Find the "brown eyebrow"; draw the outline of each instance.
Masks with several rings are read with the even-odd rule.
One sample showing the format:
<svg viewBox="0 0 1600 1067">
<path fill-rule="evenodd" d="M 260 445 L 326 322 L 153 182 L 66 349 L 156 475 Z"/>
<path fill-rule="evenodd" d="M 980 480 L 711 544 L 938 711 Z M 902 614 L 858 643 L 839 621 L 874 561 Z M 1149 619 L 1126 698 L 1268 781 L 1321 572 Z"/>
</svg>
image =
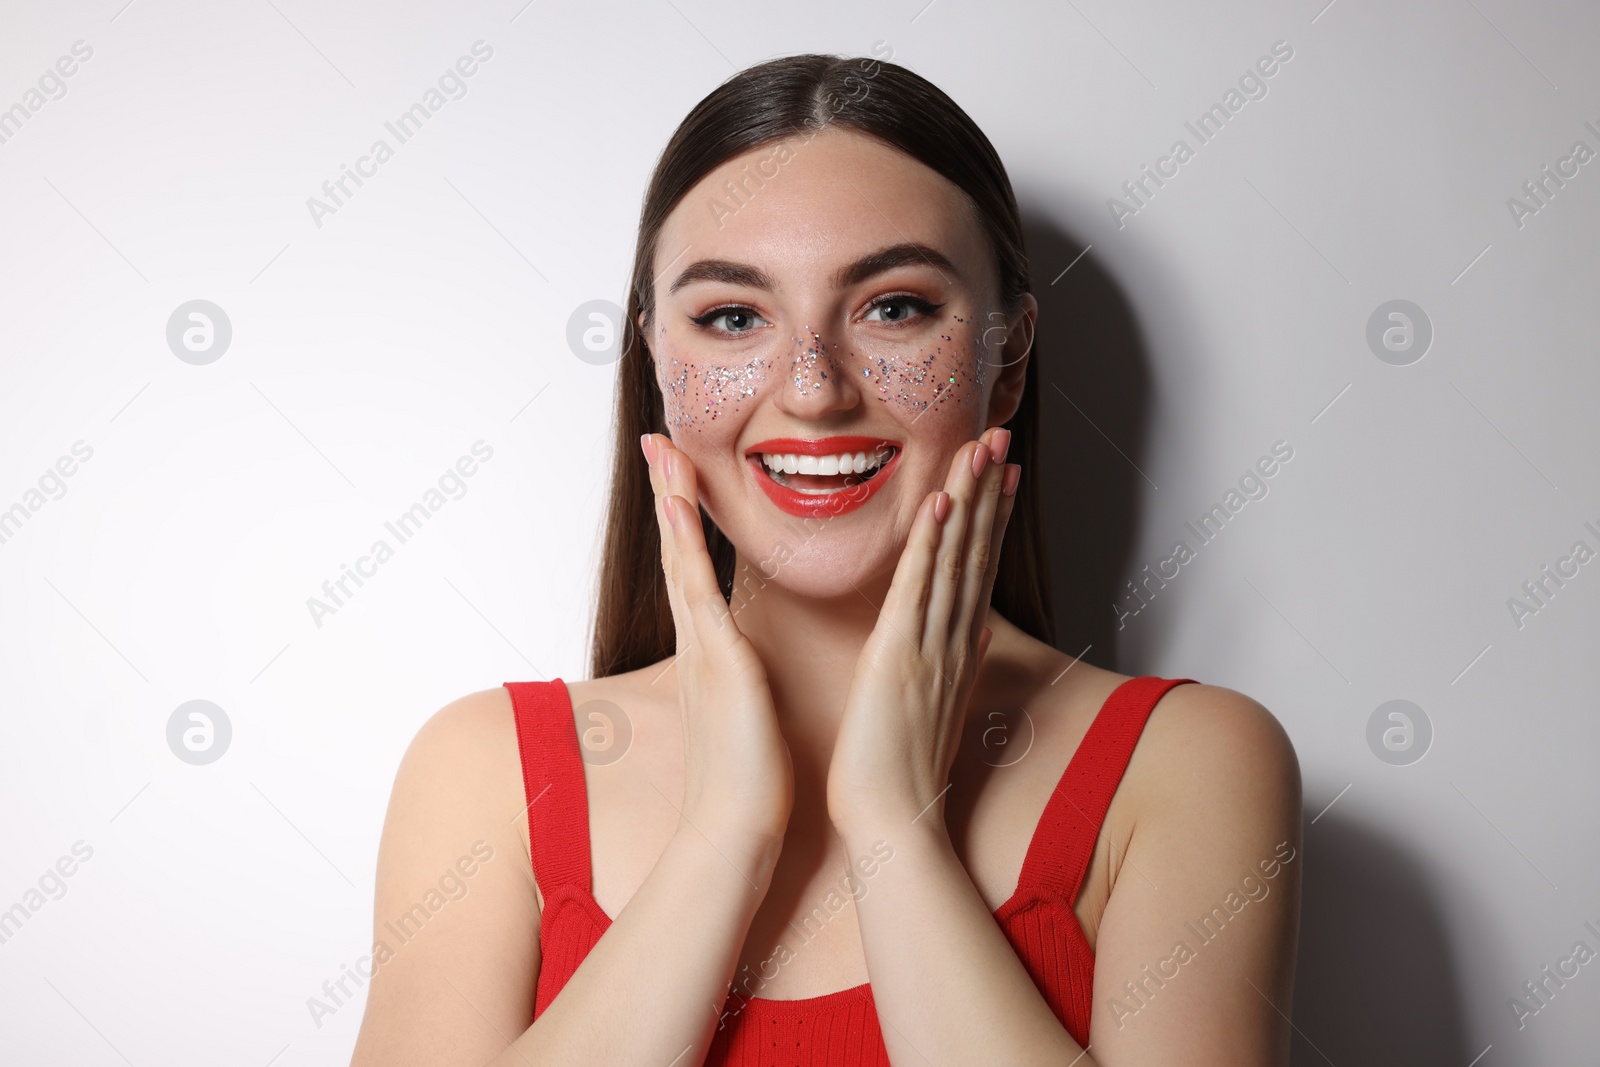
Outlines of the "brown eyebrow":
<svg viewBox="0 0 1600 1067">
<path fill-rule="evenodd" d="M 869 254 L 837 272 L 834 278 L 835 287 L 843 288 L 857 284 L 878 274 L 906 265 L 926 264 L 942 274 L 947 272 L 959 278 L 960 274 L 948 257 L 933 247 L 913 242 L 904 242 Z"/>
<path fill-rule="evenodd" d="M 905 242 L 869 253 L 835 273 L 833 280 L 836 287 L 842 288 L 857 284 L 878 274 L 906 265 L 926 264 L 943 274 L 947 272 L 959 278 L 960 273 L 948 257 L 933 247 L 912 242 Z M 772 292 L 776 287 L 770 276 L 757 267 L 726 260 L 700 260 L 689 265 L 672 283 L 669 292 L 674 292 L 696 281 L 715 281 Z"/>
<path fill-rule="evenodd" d="M 769 275 L 756 267 L 725 260 L 701 260 L 688 265 L 672 284 L 668 292 L 674 292 L 693 282 L 707 280 L 771 291 L 776 288 Z"/>
</svg>

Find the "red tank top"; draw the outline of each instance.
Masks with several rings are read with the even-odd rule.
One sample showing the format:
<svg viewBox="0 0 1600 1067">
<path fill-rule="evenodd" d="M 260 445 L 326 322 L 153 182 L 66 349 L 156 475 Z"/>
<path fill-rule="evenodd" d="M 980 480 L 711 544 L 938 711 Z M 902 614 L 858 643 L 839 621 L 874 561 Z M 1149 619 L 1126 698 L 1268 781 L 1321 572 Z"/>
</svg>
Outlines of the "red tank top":
<svg viewBox="0 0 1600 1067">
<path fill-rule="evenodd" d="M 993 915 L 1058 1019 L 1081 1046 L 1088 1047 L 1094 955 L 1073 908 L 1103 819 L 1147 719 L 1159 699 L 1174 686 L 1194 680 L 1144 676 L 1124 681 L 1105 701 L 1058 782 L 1032 835 L 1015 892 Z M 532 866 L 544 901 L 540 925 L 541 965 L 536 989 L 535 1020 L 547 1008 L 612 922 L 591 895 L 591 864 L 585 780 L 573 707 L 565 683 L 558 677 L 548 682 L 506 682 L 513 701 L 528 808 Z M 708 1067 L 889 1067 L 869 984 L 803 999 L 773 1000 L 730 992 L 705 1062 Z"/>
</svg>

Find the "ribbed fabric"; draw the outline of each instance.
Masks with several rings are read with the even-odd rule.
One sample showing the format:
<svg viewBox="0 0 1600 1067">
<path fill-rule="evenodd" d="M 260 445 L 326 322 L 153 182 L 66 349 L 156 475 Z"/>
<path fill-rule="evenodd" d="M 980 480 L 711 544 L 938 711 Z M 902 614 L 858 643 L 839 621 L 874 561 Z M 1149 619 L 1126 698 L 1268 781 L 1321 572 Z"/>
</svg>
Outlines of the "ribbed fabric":
<svg viewBox="0 0 1600 1067">
<path fill-rule="evenodd" d="M 1157 701 L 1174 686 L 1194 681 L 1146 676 L 1125 681 L 1106 700 L 1055 787 L 1031 839 L 1015 893 L 996 910 L 995 919 L 1061 1023 L 1081 1046 L 1088 1046 L 1095 957 L 1073 909 L 1102 822 L 1144 726 Z M 588 816 L 583 767 L 570 695 L 563 680 L 506 683 L 513 701 L 528 809 L 532 865 L 544 902 L 540 926 L 541 963 L 535 1002 L 535 1020 L 547 1008 L 612 922 L 592 896 Z M 730 994 L 705 1064 L 715 1067 L 889 1067 L 869 983 L 813 998 L 776 1000 Z"/>
</svg>

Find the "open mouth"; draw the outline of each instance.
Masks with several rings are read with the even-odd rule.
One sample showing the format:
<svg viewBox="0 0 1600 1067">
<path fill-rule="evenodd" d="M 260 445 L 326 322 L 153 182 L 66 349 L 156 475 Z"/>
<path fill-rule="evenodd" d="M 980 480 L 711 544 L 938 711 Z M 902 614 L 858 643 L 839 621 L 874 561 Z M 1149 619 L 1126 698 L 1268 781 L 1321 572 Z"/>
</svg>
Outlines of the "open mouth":
<svg viewBox="0 0 1600 1067">
<path fill-rule="evenodd" d="M 900 462 L 902 450 L 898 443 L 882 437 L 858 434 L 817 438 L 773 437 L 752 445 L 744 456 L 760 489 L 779 510 L 800 518 L 837 518 L 865 506 L 893 476 Z"/>
<path fill-rule="evenodd" d="M 771 481 L 795 492 L 808 495 L 827 495 L 871 481 L 880 474 L 899 451 L 894 445 L 874 449 L 821 456 L 786 453 L 756 453 L 752 457 Z"/>
</svg>

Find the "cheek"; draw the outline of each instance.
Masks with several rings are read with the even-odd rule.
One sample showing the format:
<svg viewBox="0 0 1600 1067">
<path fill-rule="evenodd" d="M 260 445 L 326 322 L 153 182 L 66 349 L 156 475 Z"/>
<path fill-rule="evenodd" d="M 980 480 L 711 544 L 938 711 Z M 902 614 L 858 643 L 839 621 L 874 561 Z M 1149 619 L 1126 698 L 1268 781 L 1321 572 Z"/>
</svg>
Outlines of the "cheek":
<svg viewBox="0 0 1600 1067">
<path fill-rule="evenodd" d="M 918 349 L 905 346 L 886 347 L 882 352 L 867 352 L 863 378 L 870 392 L 883 402 L 894 406 L 918 419 L 927 412 L 948 409 L 966 409 L 983 396 L 988 362 L 980 333 L 970 319 L 954 315 L 955 325 Z"/>
<path fill-rule="evenodd" d="M 698 359 L 692 352 L 657 335 L 657 367 L 663 398 L 665 419 L 670 432 L 691 431 L 702 435 L 714 433 L 718 420 L 735 416 L 743 403 L 752 399 L 759 393 L 771 374 L 773 361 L 769 356 L 755 355 L 743 362 L 727 364 Z"/>
<path fill-rule="evenodd" d="M 885 344 L 850 353 L 808 328 L 803 336 L 794 338 L 781 355 L 753 354 L 741 362 L 716 362 L 699 357 L 689 345 L 672 342 L 661 328 L 656 336 L 657 363 L 667 425 L 672 432 L 688 430 L 704 434 L 715 433 L 718 419 L 735 417 L 745 403 L 756 398 L 779 373 L 791 381 L 798 395 L 805 396 L 839 379 L 854 378 L 865 393 L 918 421 L 926 413 L 962 412 L 956 421 L 966 420 L 984 394 L 989 361 L 983 334 L 971 319 L 957 315 L 950 330 L 921 345 Z"/>
</svg>

